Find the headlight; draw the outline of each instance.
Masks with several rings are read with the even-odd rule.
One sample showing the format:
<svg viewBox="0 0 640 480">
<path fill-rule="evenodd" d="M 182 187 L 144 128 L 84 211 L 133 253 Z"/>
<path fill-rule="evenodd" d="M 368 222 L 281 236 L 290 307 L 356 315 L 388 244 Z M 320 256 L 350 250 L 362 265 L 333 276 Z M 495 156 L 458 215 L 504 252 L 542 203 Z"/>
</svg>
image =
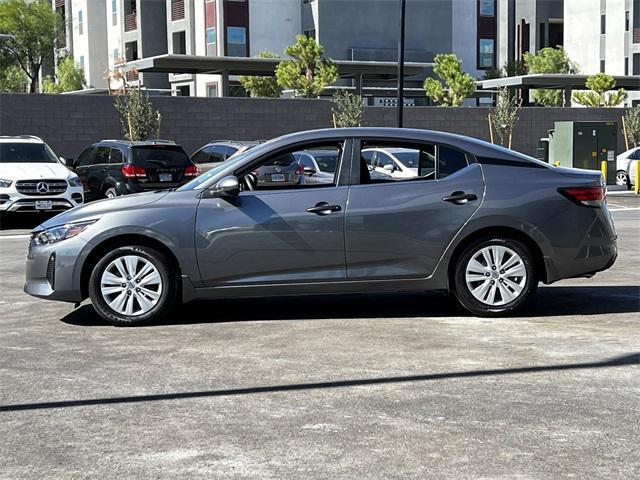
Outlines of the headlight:
<svg viewBox="0 0 640 480">
<path fill-rule="evenodd" d="M 78 187 L 82 186 L 82 183 L 79 177 L 76 177 L 68 179 L 68 182 L 71 187 Z"/>
<path fill-rule="evenodd" d="M 0 179 L 0 188 L 6 188 L 11 186 L 12 182 L 13 181 L 2 179 Z"/>
<path fill-rule="evenodd" d="M 39 246 L 51 244 L 76 236 L 85 230 L 89 226 L 97 221 L 97 219 L 88 221 L 67 224 L 50 228 L 39 232 L 33 233 L 31 239 L 31 244 L 35 246 Z"/>
</svg>

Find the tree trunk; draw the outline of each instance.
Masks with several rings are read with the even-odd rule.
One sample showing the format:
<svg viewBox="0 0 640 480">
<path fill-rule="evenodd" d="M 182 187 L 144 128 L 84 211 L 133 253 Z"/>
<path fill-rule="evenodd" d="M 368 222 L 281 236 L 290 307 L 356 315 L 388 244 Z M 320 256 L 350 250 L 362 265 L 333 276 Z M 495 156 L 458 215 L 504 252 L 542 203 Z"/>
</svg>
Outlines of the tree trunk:
<svg viewBox="0 0 640 480">
<path fill-rule="evenodd" d="M 37 93 L 38 81 L 37 76 L 35 77 L 29 77 L 30 79 L 29 93 Z"/>
</svg>

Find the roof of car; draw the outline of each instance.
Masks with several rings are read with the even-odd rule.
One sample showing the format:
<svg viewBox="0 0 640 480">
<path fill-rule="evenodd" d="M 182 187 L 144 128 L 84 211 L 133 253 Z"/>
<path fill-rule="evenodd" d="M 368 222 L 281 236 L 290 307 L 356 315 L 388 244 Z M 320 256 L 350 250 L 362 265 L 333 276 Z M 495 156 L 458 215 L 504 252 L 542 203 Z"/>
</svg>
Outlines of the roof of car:
<svg viewBox="0 0 640 480">
<path fill-rule="evenodd" d="M 123 145 L 134 147 L 138 146 L 159 145 L 176 145 L 175 141 L 169 140 L 164 140 L 160 139 L 140 141 L 132 141 L 124 139 L 107 139 L 96 142 L 96 144 Z"/>
<path fill-rule="evenodd" d="M 0 136 L 0 143 L 44 143 L 42 139 L 36 136 L 28 135 L 19 135 L 17 136 Z"/>
<path fill-rule="evenodd" d="M 259 141 L 230 140 L 215 140 L 210 142 L 206 145 L 219 144 L 229 145 L 236 146 L 254 146 L 258 145 L 264 141 Z"/>
</svg>

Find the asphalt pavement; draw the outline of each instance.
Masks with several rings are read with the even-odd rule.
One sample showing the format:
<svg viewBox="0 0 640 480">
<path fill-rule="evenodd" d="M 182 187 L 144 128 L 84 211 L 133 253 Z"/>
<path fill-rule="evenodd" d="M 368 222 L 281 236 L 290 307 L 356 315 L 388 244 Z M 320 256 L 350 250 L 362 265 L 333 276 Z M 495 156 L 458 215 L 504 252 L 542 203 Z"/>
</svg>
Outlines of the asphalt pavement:
<svg viewBox="0 0 640 480">
<path fill-rule="evenodd" d="M 161 478 L 285 478 L 298 479 L 355 478 L 482 478 L 486 479 L 573 478 L 640 478 L 640 199 L 621 195 L 608 198 L 619 235 L 620 255 L 614 267 L 589 279 L 568 280 L 540 288 L 534 300 L 515 318 L 479 319 L 464 313 L 442 294 L 362 295 L 194 302 L 163 324 L 141 328 L 114 328 L 99 319 L 88 302 L 79 307 L 31 298 L 22 292 L 28 233 L 38 218 L 3 226 L 0 243 L 0 479 Z"/>
</svg>

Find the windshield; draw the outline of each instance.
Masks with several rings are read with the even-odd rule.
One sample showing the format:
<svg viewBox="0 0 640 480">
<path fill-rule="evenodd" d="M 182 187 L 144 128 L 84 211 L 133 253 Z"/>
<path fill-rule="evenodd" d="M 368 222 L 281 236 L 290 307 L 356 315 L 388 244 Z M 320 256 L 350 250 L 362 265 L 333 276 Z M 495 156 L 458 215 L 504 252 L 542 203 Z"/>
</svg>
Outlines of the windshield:
<svg viewBox="0 0 640 480">
<path fill-rule="evenodd" d="M 16 143 L 0 143 L 0 163 L 59 163 L 59 161 L 52 151 L 44 143 L 35 143 L 20 142 Z"/>
<path fill-rule="evenodd" d="M 183 167 L 191 165 L 191 161 L 187 155 L 181 147 L 176 145 L 148 145 L 150 146 L 132 147 L 134 165 L 148 168 L 153 167 Z"/>
<path fill-rule="evenodd" d="M 241 164 L 248 154 L 254 154 L 259 155 L 264 151 L 271 149 L 271 143 L 278 138 L 272 140 L 235 154 L 226 161 L 214 167 L 203 174 L 198 176 L 178 189 L 180 191 L 199 189 L 210 179 L 231 166 L 235 166 Z"/>
</svg>

